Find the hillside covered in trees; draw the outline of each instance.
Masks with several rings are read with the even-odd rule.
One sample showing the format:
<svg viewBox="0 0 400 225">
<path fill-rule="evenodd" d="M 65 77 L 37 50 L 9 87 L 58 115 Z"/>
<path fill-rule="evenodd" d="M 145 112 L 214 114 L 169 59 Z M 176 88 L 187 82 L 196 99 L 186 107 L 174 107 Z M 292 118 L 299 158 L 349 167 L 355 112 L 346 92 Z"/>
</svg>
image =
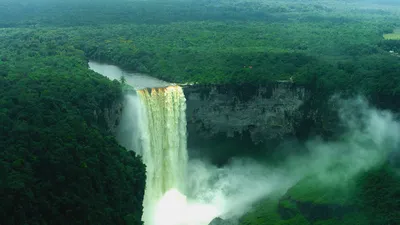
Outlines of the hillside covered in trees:
<svg viewBox="0 0 400 225">
<path fill-rule="evenodd" d="M 83 52 L 68 44 L 63 36 L 48 30 L 39 32 L 22 30 L 2 30 L 0 45 L 1 52 L 0 71 L 0 121 L 1 125 L 0 136 L 0 221 L 5 224 L 141 224 L 140 220 L 144 190 L 145 168 L 140 158 L 132 152 L 122 148 L 108 130 L 105 111 L 122 97 L 120 84 L 109 80 L 87 69 L 87 63 Z"/>
<path fill-rule="evenodd" d="M 320 121 L 331 118 L 327 100 L 333 92 L 347 95 L 364 94 L 378 107 L 399 111 L 400 83 L 400 39 L 397 34 L 400 26 L 400 10 L 395 1 L 382 1 L 274 0 L 217 0 L 177 1 L 79 0 L 64 1 L 38 0 L 26 1 L 0 0 L 0 148 L 0 221 L 6 224 L 140 224 L 144 189 L 145 169 L 140 157 L 118 145 L 107 126 L 103 113 L 122 97 L 120 83 L 109 80 L 89 70 L 87 65 L 88 59 L 115 64 L 129 71 L 146 73 L 164 80 L 180 83 L 191 82 L 206 84 L 222 84 L 263 83 L 284 81 L 306 86 L 314 95 L 305 107 L 318 110 Z M 389 218 L 386 222 L 392 224 L 400 218 L 398 214 L 387 216 L 388 211 L 400 211 L 398 181 L 396 173 L 386 165 L 359 177 L 363 203 L 372 214 Z M 275 209 L 270 202 L 243 219 L 243 224 L 255 224 L 259 215 Z M 320 124 L 308 121 L 304 126 L 304 133 L 331 135 L 319 128 Z M 380 206 L 374 197 L 383 189 L 388 191 L 382 202 L 394 199 L 390 209 Z M 381 219 L 369 224 L 381 224 Z"/>
</svg>

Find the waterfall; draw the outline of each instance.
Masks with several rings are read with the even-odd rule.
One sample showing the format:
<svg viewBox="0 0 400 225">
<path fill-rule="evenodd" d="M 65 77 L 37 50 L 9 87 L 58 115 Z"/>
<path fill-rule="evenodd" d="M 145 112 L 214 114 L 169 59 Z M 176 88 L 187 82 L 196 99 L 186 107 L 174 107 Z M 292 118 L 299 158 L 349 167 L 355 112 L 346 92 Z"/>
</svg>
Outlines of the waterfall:
<svg viewBox="0 0 400 225">
<path fill-rule="evenodd" d="M 169 86 L 162 88 L 157 88 L 138 90 L 137 93 L 140 99 L 141 111 L 139 120 L 141 149 L 142 158 L 146 166 L 147 176 L 145 193 L 143 205 L 144 207 L 143 220 L 146 225 L 159 225 L 154 223 L 154 215 L 157 204 L 168 190 L 176 190 L 181 193 L 185 193 L 185 181 L 187 162 L 188 161 L 186 137 L 186 100 L 181 87 L 177 86 Z"/>
</svg>

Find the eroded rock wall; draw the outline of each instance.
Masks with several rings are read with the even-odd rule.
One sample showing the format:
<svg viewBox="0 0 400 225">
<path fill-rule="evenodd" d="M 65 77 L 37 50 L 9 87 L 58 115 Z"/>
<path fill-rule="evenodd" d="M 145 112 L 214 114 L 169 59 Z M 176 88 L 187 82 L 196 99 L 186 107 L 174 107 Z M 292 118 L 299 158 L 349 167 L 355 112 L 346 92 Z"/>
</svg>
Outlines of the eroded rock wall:
<svg viewBox="0 0 400 225">
<path fill-rule="evenodd" d="M 222 133 L 229 137 L 249 132 L 251 139 L 254 143 L 262 142 L 266 139 L 271 139 L 282 138 L 287 135 L 291 135 L 295 132 L 294 124 L 302 115 L 299 109 L 308 96 L 305 88 L 294 85 L 290 83 L 276 83 L 268 85 L 230 85 L 208 86 L 186 86 L 184 89 L 187 102 L 187 117 L 189 132 L 193 135 L 198 135 L 204 138 L 209 138 Z"/>
<path fill-rule="evenodd" d="M 96 121 L 100 124 L 104 124 L 103 128 L 107 130 L 106 131 L 111 133 L 115 135 L 117 131 L 118 125 L 119 125 L 122 114 L 123 106 L 123 102 L 119 100 L 116 100 L 109 105 L 103 109 L 99 110 L 94 110 L 93 114 Z"/>
</svg>

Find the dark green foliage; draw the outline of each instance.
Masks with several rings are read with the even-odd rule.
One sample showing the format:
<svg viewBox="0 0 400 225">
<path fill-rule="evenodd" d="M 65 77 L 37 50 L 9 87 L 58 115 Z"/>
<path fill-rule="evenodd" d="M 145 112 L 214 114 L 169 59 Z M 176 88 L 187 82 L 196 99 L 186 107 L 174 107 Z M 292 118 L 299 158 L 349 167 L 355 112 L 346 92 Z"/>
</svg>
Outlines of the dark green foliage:
<svg viewBox="0 0 400 225">
<path fill-rule="evenodd" d="M 108 24 L 122 24 L 127 23 L 150 24 L 163 24 L 184 21 L 208 21 L 206 20 L 223 21 L 227 20 L 275 22 L 276 21 L 287 21 L 291 18 L 296 16 L 295 12 L 309 13 L 310 12 L 322 12 L 329 11 L 329 9 L 317 5 L 305 6 L 301 4 L 286 3 L 282 3 L 278 5 L 255 2 L 229 1 L 231 2 L 202 0 L 169 1 L 167 4 L 163 1 L 158 0 L 142 1 L 135 1 L 117 0 L 112 2 L 105 0 L 92 1 L 90 0 L 71 0 L 67 2 L 59 0 L 33 0 L 29 1 L 24 0 L 16 2 L 14 1 L 9 1 L 4 5 L 0 4 L 0 27 L 27 26 L 39 26 L 43 24 L 55 26 L 74 26 Z M 313 21 L 324 19 L 320 16 L 310 16 L 304 20 Z M 329 21 L 340 22 L 346 18 L 340 18 L 333 17 L 326 19 Z M 42 14 L 46 14 L 45 18 Z"/>
<path fill-rule="evenodd" d="M 358 202 L 358 206 L 364 211 L 368 218 L 371 225 L 390 224 L 397 224 L 400 220 L 400 174 L 390 166 L 387 165 L 380 167 L 363 174 L 358 178 L 359 192 L 357 192 Z"/>
<path fill-rule="evenodd" d="M 346 9 L 338 3 L 337 7 L 328 1 L 308 1 L 304 4 L 294 1 L 272 1 L 267 4 L 256 2 L 228 1 L 169 1 L 168 4 L 158 1 L 96 1 L 96 5 L 91 1 L 53 1 L 38 0 L 23 4 L 9 2 L 0 11 L 8 23 L 15 23 L 12 27 L 41 27 L 56 26 L 65 28 L 52 31 L 60 35 L 59 41 L 68 41 L 72 45 L 84 51 L 86 57 L 94 60 L 114 63 L 128 70 L 152 74 L 166 80 L 176 82 L 223 83 L 257 83 L 278 80 L 291 80 L 297 83 L 308 84 L 316 77 L 326 91 L 349 90 L 369 94 L 397 95 L 400 84 L 396 75 L 400 60 L 388 51 L 398 49 L 398 41 L 384 41 L 382 34 L 393 31 L 399 23 L 395 13 L 372 9 L 364 10 L 354 10 L 351 5 Z M 24 35 L 24 40 L 29 39 L 29 31 Z"/>
<path fill-rule="evenodd" d="M 104 114 L 105 109 L 112 107 L 112 103 L 121 99 L 121 88 L 119 82 L 112 82 L 88 70 L 82 52 L 67 44 L 65 36 L 55 34 L 50 31 L 30 31 L 28 37 L 19 32 L 11 33 L 2 40 L 0 47 L 8 59 L 1 61 L 0 92 L 0 221 L 5 224 L 13 225 L 28 224 L 141 224 L 142 205 L 145 177 L 145 170 L 140 158 L 133 152 L 120 147 L 113 137 L 109 136 Z"/>
<path fill-rule="evenodd" d="M 360 225 L 370 225 L 397 224 L 400 219 L 400 182 L 399 171 L 388 165 L 382 165 L 370 170 L 360 173 L 355 180 L 349 187 L 345 189 L 323 184 L 316 179 L 312 177 L 305 178 L 289 189 L 285 195 L 279 198 L 272 196 L 254 205 L 254 209 L 245 215 L 240 220 L 240 224 L 246 225 L 261 224 L 309 224 L 328 225 L 333 224 Z"/>
<path fill-rule="evenodd" d="M 387 51 L 392 51 L 399 52 L 400 50 L 400 40 L 384 40 L 379 43 L 379 46 Z"/>
</svg>

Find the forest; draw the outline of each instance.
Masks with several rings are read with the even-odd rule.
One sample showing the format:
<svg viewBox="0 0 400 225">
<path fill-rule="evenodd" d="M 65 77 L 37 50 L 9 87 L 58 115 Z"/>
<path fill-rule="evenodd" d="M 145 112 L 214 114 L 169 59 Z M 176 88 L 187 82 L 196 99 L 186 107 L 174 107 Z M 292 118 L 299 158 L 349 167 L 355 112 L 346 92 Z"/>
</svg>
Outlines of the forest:
<svg viewBox="0 0 400 225">
<path fill-rule="evenodd" d="M 377 107 L 399 113 L 400 81 L 400 8 L 396 1 L 381 1 L 275 0 L 217 0 L 177 1 L 79 0 L 64 1 L 36 0 L 0 0 L 0 203 L 0 222 L 8 225 L 71 224 L 141 224 L 142 206 L 145 182 L 145 167 L 139 156 L 118 144 L 110 131 L 105 118 L 106 111 L 122 98 L 121 83 L 103 77 L 88 69 L 88 60 L 111 63 L 133 72 L 145 73 L 170 82 L 208 84 L 263 84 L 280 81 L 306 86 L 313 94 L 305 109 L 318 108 L 319 122 L 307 121 L 303 124 L 305 135 L 335 136 L 321 127 L 322 121 L 328 121 L 333 117 L 327 101 L 333 93 L 341 93 L 347 96 L 363 94 Z M 366 213 L 373 216 L 362 222 L 346 224 L 396 224 L 400 219 L 400 179 L 392 166 L 386 164 L 359 176 L 357 202 Z M 268 217 L 261 222 L 257 210 L 243 218 L 242 224 L 336 224 L 311 221 L 286 221 Z M 257 209 L 266 215 L 276 206 L 262 205 Z"/>
</svg>

